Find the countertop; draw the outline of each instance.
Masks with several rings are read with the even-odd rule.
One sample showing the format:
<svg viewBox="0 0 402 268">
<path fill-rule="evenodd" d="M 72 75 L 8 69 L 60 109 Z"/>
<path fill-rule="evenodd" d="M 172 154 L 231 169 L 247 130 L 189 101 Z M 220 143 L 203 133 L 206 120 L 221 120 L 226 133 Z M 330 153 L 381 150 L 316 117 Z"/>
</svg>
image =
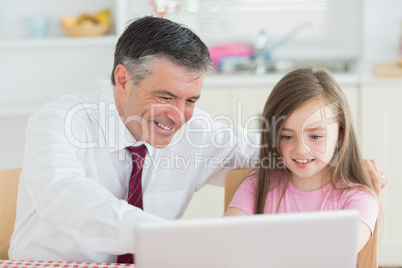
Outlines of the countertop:
<svg viewBox="0 0 402 268">
<path fill-rule="evenodd" d="M 234 86 L 258 86 L 268 84 L 275 84 L 287 73 L 272 73 L 260 75 L 254 74 L 235 73 L 231 74 L 207 74 L 205 79 L 204 86 L 225 86 L 229 87 Z M 345 86 L 371 85 L 376 86 L 382 85 L 389 86 L 396 86 L 400 85 L 402 90 L 402 77 L 374 77 L 372 71 L 369 67 L 366 71 L 362 72 L 341 73 L 337 73 L 333 74 L 334 77 L 339 84 Z"/>
<path fill-rule="evenodd" d="M 205 79 L 204 86 L 241 86 L 245 85 L 252 86 L 256 86 L 268 84 L 275 84 L 287 73 L 272 73 L 260 75 L 254 74 L 238 74 L 235 73 L 231 74 L 207 74 Z M 361 81 L 360 76 L 356 73 L 340 73 L 336 74 L 333 74 L 338 83 L 344 85 L 357 85 Z"/>
</svg>

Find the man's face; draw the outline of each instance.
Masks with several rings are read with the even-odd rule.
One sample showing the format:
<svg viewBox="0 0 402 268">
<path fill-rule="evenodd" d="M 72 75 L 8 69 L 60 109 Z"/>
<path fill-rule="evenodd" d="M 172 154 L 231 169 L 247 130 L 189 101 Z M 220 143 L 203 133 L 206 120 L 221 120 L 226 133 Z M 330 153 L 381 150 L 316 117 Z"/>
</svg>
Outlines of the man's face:
<svg viewBox="0 0 402 268">
<path fill-rule="evenodd" d="M 150 75 L 144 79 L 137 85 L 133 85 L 131 80 L 126 83 L 127 93 L 122 103 L 122 107 L 119 111 L 123 119 L 126 126 L 137 140 L 144 140 L 152 146 L 162 148 L 168 145 L 177 131 L 192 117 L 196 101 L 199 99 L 201 89 L 205 74 L 201 73 L 190 72 L 185 68 L 174 63 L 167 59 L 160 59 L 153 65 Z"/>
</svg>

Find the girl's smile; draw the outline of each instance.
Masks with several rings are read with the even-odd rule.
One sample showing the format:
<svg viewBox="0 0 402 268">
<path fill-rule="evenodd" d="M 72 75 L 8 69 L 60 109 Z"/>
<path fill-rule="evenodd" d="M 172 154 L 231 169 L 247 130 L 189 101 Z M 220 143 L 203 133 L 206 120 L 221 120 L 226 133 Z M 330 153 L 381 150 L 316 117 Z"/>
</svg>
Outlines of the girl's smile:
<svg viewBox="0 0 402 268">
<path fill-rule="evenodd" d="M 299 168 L 306 168 L 315 160 L 313 159 L 293 159 L 293 160 Z"/>
</svg>

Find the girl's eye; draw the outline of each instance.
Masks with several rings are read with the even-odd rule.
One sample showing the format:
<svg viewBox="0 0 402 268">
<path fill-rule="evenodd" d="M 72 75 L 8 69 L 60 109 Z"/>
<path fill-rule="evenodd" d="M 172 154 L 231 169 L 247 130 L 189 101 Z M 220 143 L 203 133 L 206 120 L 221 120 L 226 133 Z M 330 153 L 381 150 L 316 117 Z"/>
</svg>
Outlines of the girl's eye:
<svg viewBox="0 0 402 268">
<path fill-rule="evenodd" d="M 318 135 L 312 135 L 311 138 L 315 140 L 319 139 L 322 137 Z"/>
<path fill-rule="evenodd" d="M 288 135 L 284 135 L 283 137 L 282 135 L 282 139 L 286 140 L 290 140 L 294 137 Z"/>
</svg>

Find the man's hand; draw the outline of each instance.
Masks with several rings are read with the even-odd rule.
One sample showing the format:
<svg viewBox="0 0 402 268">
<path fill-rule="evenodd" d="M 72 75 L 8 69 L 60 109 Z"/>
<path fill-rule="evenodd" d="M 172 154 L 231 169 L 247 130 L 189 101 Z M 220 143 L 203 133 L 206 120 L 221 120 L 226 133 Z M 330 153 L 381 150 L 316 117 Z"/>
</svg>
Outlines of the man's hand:
<svg viewBox="0 0 402 268">
<path fill-rule="evenodd" d="M 384 188 L 388 181 L 387 180 L 383 170 L 381 166 L 374 160 L 364 160 L 367 170 L 372 182 L 374 189 L 375 193 L 379 196 L 381 189 Z"/>
</svg>

